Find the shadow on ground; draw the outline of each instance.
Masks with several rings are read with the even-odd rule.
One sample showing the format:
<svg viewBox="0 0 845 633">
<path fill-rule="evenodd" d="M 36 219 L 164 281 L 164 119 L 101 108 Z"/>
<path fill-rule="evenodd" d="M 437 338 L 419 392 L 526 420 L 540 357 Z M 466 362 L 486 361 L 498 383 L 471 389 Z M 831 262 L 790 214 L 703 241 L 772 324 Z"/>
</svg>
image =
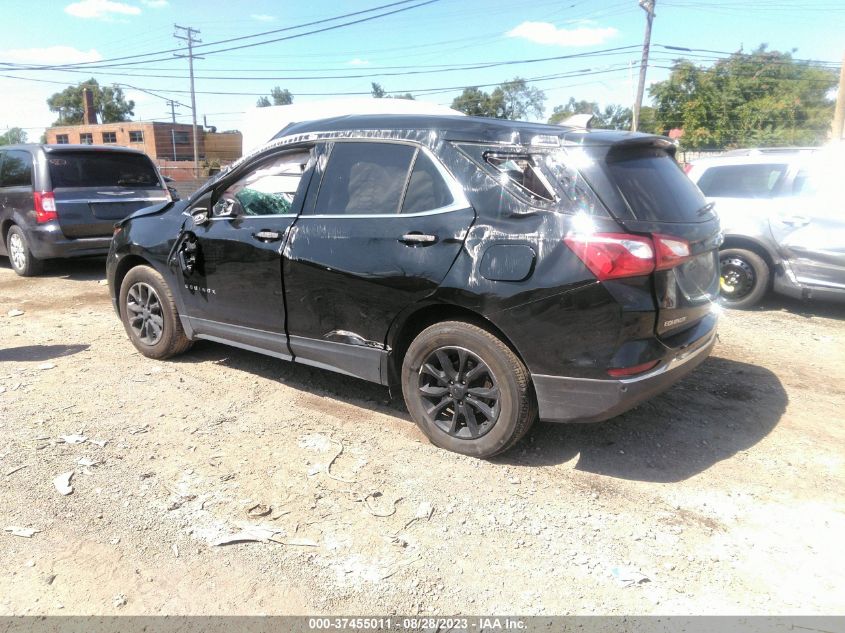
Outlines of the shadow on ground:
<svg viewBox="0 0 845 633">
<path fill-rule="evenodd" d="M 38 362 L 49 360 L 72 355 L 88 349 L 90 345 L 80 345 L 36 345 L 15 347 L 0 349 L 0 362 L 7 361 Z"/>
<path fill-rule="evenodd" d="M 30 279 L 36 280 L 40 277 L 58 278 L 73 281 L 94 281 L 106 279 L 105 257 L 86 257 L 84 258 L 45 260 L 44 270 L 38 275 Z M 0 257 L 0 268 L 12 270 L 11 266 L 7 257 Z"/>
<path fill-rule="evenodd" d="M 833 302 L 814 300 L 803 300 L 770 294 L 754 310 L 759 312 L 776 311 L 783 311 L 807 318 L 820 317 L 845 320 L 845 302 Z"/>
<path fill-rule="evenodd" d="M 692 373 L 668 391 L 634 410 L 603 423 L 587 424 L 537 424 L 525 439 L 508 453 L 493 459 L 493 463 L 535 466 L 560 464 L 577 458 L 576 469 L 622 479 L 658 482 L 678 482 L 701 473 L 715 464 L 755 445 L 772 431 L 785 411 L 788 397 L 778 378 L 766 368 L 712 356 Z M 270 379 L 318 396 L 331 398 L 411 422 L 400 393 L 391 399 L 385 387 L 323 370 L 295 364 L 212 343 L 201 342 L 178 361 L 183 362 L 216 362 L 223 374 L 230 368 Z"/>
</svg>

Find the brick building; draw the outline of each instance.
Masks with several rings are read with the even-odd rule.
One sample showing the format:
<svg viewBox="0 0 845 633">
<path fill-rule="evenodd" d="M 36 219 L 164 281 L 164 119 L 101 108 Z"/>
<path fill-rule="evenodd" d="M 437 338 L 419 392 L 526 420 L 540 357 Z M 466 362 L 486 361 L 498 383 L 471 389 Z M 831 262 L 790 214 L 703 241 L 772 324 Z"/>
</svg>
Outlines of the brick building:
<svg viewBox="0 0 845 633">
<path fill-rule="evenodd" d="M 74 144 L 119 145 L 141 150 L 154 159 L 181 160 L 193 160 L 193 141 L 192 126 L 188 124 L 157 122 L 140 122 L 126 121 L 106 124 L 88 124 L 50 127 L 46 131 L 46 142 L 53 144 Z M 206 158 L 204 132 L 201 127 L 197 126 L 198 153 L 201 160 Z"/>
</svg>

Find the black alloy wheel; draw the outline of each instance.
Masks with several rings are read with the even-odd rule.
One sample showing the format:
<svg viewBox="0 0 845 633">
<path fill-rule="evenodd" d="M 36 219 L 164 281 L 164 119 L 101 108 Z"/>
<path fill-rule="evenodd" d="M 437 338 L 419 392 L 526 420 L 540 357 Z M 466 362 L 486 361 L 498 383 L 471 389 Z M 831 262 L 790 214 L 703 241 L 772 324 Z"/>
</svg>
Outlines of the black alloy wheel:
<svg viewBox="0 0 845 633">
<path fill-rule="evenodd" d="M 474 353 L 461 347 L 441 347 L 430 354 L 420 369 L 418 390 L 424 404 L 425 414 L 428 420 L 450 436 L 463 439 L 476 439 L 487 433 L 497 422 L 500 411 L 500 393 L 496 377 L 486 363 Z"/>
<path fill-rule="evenodd" d="M 537 406 L 528 369 L 508 344 L 489 330 L 472 323 L 460 321 L 442 321 L 427 327 L 414 338 L 404 355 L 401 371 L 402 392 L 411 417 L 434 445 L 466 455 L 487 458 L 508 450 L 525 435 L 537 417 Z"/>
<path fill-rule="evenodd" d="M 155 345 L 162 337 L 164 323 L 161 302 L 154 289 L 148 284 L 144 282 L 137 282 L 128 289 L 127 294 L 126 306 L 128 311 L 127 318 L 129 326 L 135 333 L 139 340 L 147 345 Z"/>
</svg>

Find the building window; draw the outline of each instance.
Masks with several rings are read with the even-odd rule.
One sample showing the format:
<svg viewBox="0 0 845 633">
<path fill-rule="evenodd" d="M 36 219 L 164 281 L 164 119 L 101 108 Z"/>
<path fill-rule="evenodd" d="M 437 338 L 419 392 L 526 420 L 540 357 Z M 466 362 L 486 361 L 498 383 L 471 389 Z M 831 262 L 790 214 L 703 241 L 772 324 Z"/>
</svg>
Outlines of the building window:
<svg viewBox="0 0 845 633">
<path fill-rule="evenodd" d="M 67 134 L 57 134 L 56 137 L 56 143 L 59 144 L 67 144 L 69 143 L 69 139 Z"/>
<path fill-rule="evenodd" d="M 91 133 L 80 133 L 80 143 L 82 144 L 86 144 L 90 145 L 93 144 L 93 134 Z"/>
<path fill-rule="evenodd" d="M 103 143 L 116 143 L 116 132 L 102 132 Z"/>
<path fill-rule="evenodd" d="M 144 143 L 143 131 L 129 131 L 129 139 L 130 143 Z"/>
<path fill-rule="evenodd" d="M 189 137 L 188 132 L 173 131 L 173 142 L 177 144 L 189 144 Z"/>
</svg>

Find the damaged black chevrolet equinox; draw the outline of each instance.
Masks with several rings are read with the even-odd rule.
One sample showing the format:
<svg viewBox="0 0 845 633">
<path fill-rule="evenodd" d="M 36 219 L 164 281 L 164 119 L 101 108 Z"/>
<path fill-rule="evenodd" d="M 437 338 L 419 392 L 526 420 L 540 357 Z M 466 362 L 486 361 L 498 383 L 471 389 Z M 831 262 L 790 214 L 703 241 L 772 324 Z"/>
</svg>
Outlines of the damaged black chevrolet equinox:
<svg viewBox="0 0 845 633">
<path fill-rule="evenodd" d="M 411 416 L 434 444 L 461 453 L 488 458 L 516 444 L 535 420 L 595 422 L 617 415 L 672 385 L 706 358 L 715 341 L 720 233 L 717 216 L 675 162 L 673 144 L 663 137 L 456 116 L 350 116 L 295 124 L 203 186 L 188 200 L 148 207 L 117 225 L 107 264 L 112 301 L 134 346 L 147 357 L 163 359 L 186 351 L 193 340 L 207 339 L 401 388 Z"/>
</svg>

